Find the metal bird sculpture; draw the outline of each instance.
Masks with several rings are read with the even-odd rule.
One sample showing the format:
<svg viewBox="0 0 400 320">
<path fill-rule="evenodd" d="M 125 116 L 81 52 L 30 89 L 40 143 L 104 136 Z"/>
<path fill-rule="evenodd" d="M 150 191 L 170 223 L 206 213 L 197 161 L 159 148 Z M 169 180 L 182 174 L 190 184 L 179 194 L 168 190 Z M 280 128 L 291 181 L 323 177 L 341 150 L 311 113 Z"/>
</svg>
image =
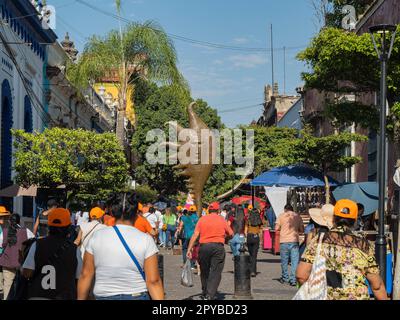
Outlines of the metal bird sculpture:
<svg viewBox="0 0 400 320">
<path fill-rule="evenodd" d="M 195 139 L 184 139 L 179 137 L 179 135 L 184 129 L 175 122 L 169 122 L 170 125 L 175 127 L 178 138 L 178 144 L 167 143 L 171 146 L 174 145 L 177 149 L 179 154 L 181 148 L 185 145 L 185 149 L 188 149 L 185 156 L 197 159 L 194 163 L 183 164 L 179 162 L 180 163 L 173 168 L 177 170 L 182 170 L 179 175 L 187 177 L 186 183 L 190 193 L 194 200 L 197 209 L 197 213 L 200 217 L 202 213 L 202 197 L 205 185 L 212 171 L 215 155 L 215 142 L 214 135 L 205 123 L 199 117 L 194 110 L 196 103 L 192 103 L 188 106 L 187 110 L 189 118 L 189 134 L 186 136 Z M 201 142 L 202 134 L 208 137 L 206 141 Z M 189 155 L 189 150 L 196 150 L 195 155 Z M 189 142 L 191 148 L 186 147 Z M 180 161 L 179 156 L 177 161 Z"/>
</svg>

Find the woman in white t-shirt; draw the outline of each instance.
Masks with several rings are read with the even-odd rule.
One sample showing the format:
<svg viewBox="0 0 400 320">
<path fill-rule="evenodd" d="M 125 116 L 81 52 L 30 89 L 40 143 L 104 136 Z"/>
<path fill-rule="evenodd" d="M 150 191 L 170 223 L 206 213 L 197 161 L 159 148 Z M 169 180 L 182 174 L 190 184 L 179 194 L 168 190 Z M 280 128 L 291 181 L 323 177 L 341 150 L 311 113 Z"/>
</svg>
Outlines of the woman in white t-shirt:
<svg viewBox="0 0 400 320">
<path fill-rule="evenodd" d="M 95 207 L 91 209 L 89 214 L 90 218 L 90 222 L 85 223 L 81 223 L 79 233 L 77 239 L 75 243 L 81 247 L 82 259 L 84 256 L 85 250 L 88 243 L 91 238 L 94 234 L 96 232 L 107 227 L 103 223 L 103 218 L 105 213 L 106 212 L 99 207 Z"/>
<path fill-rule="evenodd" d="M 96 300 L 149 300 L 151 295 L 152 300 L 164 300 L 164 291 L 158 268 L 158 249 L 152 237 L 134 228 L 132 221 L 137 212 L 138 204 L 125 202 L 130 197 L 125 195 L 119 205 L 113 206 L 112 211 L 116 221 L 116 226 L 102 229 L 93 234 L 86 247 L 82 273 L 78 285 L 78 300 L 87 300 L 92 281 L 95 277 L 94 293 Z"/>
</svg>

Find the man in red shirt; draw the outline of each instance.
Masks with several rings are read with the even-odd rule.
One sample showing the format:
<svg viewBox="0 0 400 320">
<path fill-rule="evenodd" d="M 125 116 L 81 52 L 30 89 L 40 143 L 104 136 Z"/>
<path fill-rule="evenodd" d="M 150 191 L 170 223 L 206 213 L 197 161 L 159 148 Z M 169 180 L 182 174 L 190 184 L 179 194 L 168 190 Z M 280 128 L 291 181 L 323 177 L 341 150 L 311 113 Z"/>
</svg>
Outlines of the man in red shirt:
<svg viewBox="0 0 400 320">
<path fill-rule="evenodd" d="M 220 207 L 218 203 L 212 203 L 209 208 L 209 215 L 201 217 L 197 224 L 193 235 L 189 243 L 187 256 L 190 260 L 192 257 L 192 250 L 198 238 L 200 237 L 199 243 L 200 241 L 199 261 L 201 273 L 202 293 L 202 300 L 215 300 L 218 287 L 220 283 L 225 262 L 225 250 L 224 245 L 226 236 L 233 237 L 233 232 L 224 218 L 219 214 L 220 210 Z"/>
</svg>

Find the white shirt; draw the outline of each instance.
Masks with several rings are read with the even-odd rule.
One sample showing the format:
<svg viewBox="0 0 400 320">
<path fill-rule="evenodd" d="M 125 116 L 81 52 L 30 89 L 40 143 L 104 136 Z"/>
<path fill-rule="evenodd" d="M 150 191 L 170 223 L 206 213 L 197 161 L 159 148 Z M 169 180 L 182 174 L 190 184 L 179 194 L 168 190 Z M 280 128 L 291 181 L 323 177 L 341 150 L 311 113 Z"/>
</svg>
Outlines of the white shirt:
<svg viewBox="0 0 400 320">
<path fill-rule="evenodd" d="M 158 211 L 153 212 L 155 213 L 151 213 L 149 212 L 144 215 L 144 218 L 146 218 L 154 230 L 155 229 L 159 227 L 159 224 L 162 218 L 161 216 L 162 216 L 160 212 Z"/>
<path fill-rule="evenodd" d="M 36 246 L 36 242 L 34 242 L 31 247 L 29 251 L 28 255 L 22 267 L 24 269 L 35 270 L 35 260 Z M 80 249 L 78 247 L 76 251 L 77 262 L 76 275 L 76 279 L 79 279 L 82 269 L 82 264 L 83 266 Z"/>
<path fill-rule="evenodd" d="M 225 219 L 226 219 L 227 212 L 224 210 L 222 210 L 220 215 Z"/>
<path fill-rule="evenodd" d="M 79 226 L 83 223 L 85 223 L 89 222 L 89 213 L 84 211 L 81 217 L 81 211 L 78 211 L 75 215 L 76 225 Z"/>
<path fill-rule="evenodd" d="M 91 238 L 85 250 L 94 256 L 95 268 L 95 278 L 94 295 L 102 297 L 107 297 L 122 294 L 136 294 L 148 291 L 145 282 L 135 264 L 127 252 L 114 229 L 110 226 L 96 232 Z M 158 253 L 157 247 L 153 239 L 150 235 L 143 233 L 131 226 L 121 225 L 117 226 L 126 242 L 142 268 L 143 269 L 145 260 Z"/>
<path fill-rule="evenodd" d="M 96 232 L 104 228 L 107 228 L 107 226 L 100 223 L 100 222 L 93 220 L 93 221 L 85 223 L 80 224 L 80 228 L 82 232 L 82 241 L 81 246 L 82 260 L 84 256 L 84 254 L 86 249 L 85 249 L 89 241 L 95 232 Z"/>
</svg>

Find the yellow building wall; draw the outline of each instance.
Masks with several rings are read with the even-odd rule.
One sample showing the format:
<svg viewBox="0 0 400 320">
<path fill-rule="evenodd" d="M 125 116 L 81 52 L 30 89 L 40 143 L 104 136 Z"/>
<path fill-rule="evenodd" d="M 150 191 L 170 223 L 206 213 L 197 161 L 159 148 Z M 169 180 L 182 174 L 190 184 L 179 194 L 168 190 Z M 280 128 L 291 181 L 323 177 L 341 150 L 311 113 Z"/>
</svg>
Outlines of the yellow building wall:
<svg viewBox="0 0 400 320">
<path fill-rule="evenodd" d="M 118 102 L 118 90 L 117 86 L 113 83 L 96 83 L 94 86 L 95 91 L 99 94 L 100 88 L 103 87 L 105 88 L 105 92 L 111 95 L 114 101 Z M 127 118 L 131 123 L 133 126 L 135 123 L 135 118 L 134 105 L 132 99 L 133 89 L 134 88 L 130 87 L 128 88 L 127 101 L 126 116 Z"/>
</svg>

